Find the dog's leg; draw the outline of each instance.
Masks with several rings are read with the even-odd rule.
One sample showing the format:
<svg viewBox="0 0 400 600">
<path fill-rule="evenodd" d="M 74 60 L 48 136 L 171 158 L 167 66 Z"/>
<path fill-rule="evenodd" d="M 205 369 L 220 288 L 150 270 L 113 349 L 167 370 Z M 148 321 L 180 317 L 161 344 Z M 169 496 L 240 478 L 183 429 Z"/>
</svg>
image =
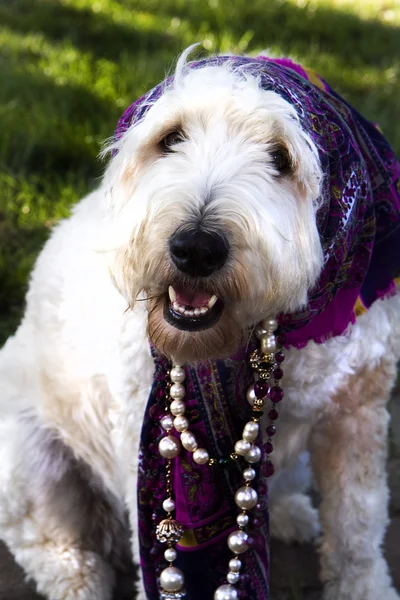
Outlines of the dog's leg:
<svg viewBox="0 0 400 600">
<path fill-rule="evenodd" d="M 13 415 L 4 419 L 0 425 L 1 453 L 0 482 L 0 537 L 4 540 L 27 575 L 35 580 L 38 591 L 50 600 L 111 600 L 115 574 L 102 556 L 110 538 L 109 531 L 104 532 L 109 519 L 103 516 L 111 513 L 111 507 L 99 506 L 97 492 L 87 487 L 87 475 L 68 449 L 45 430 L 39 427 L 34 419 Z M 96 528 L 94 520 L 102 516 Z"/>
<path fill-rule="evenodd" d="M 346 386 L 336 397 L 328 410 L 314 428 L 310 443 L 312 465 L 322 496 L 320 512 L 323 534 L 321 545 L 322 578 L 325 583 L 325 600 L 398 600 L 399 596 L 393 588 L 381 547 L 388 521 L 388 492 L 386 472 L 387 436 L 389 417 L 386 407 L 395 374 L 395 362 L 387 360 L 374 370 L 364 370 L 351 377 Z"/>
<path fill-rule="evenodd" d="M 302 453 L 292 468 L 279 467 L 279 453 L 278 451 L 277 474 L 270 480 L 269 489 L 270 521 L 270 532 L 271 536 L 287 543 L 312 541 L 320 532 L 320 527 L 318 510 L 313 507 L 310 496 L 306 493 L 311 486 L 311 476 L 307 453 Z"/>
</svg>

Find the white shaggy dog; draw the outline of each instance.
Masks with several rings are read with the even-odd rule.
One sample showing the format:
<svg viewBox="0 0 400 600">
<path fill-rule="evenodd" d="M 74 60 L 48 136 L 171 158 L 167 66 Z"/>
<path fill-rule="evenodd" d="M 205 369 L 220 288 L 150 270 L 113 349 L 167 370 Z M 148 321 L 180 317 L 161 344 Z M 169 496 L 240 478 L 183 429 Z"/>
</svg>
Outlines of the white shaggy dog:
<svg viewBox="0 0 400 600">
<path fill-rule="evenodd" d="M 23 324 L 0 352 L 0 535 L 26 573 L 36 581 L 38 591 L 50 600 L 111 600 L 115 567 L 123 562 L 126 507 L 131 525 L 133 560 L 139 561 L 136 520 L 137 508 L 136 486 L 140 430 L 155 368 L 149 349 L 149 339 L 165 355 L 186 362 L 230 356 L 244 340 L 251 326 L 269 316 L 301 310 L 317 281 L 325 260 L 316 221 L 325 174 L 316 145 L 304 129 L 294 107 L 277 92 L 263 89 L 257 77 L 233 71 L 228 62 L 188 70 L 182 57 L 174 78 L 147 110 L 112 146 L 114 153 L 100 187 L 76 205 L 71 218 L 58 224 L 33 269 Z M 377 301 L 345 331 L 320 344 L 312 340 L 302 349 L 291 347 L 286 354 L 284 384 L 285 394 L 274 451 L 274 465 L 278 473 L 271 485 L 270 511 L 272 531 L 287 541 L 311 539 L 319 532 L 319 519 L 304 491 L 305 482 L 279 481 L 279 470 L 290 471 L 306 449 L 310 450 L 313 473 L 322 495 L 320 514 L 323 534 L 320 553 L 326 600 L 399 600 L 380 549 L 387 524 L 386 439 L 389 417 L 386 407 L 394 381 L 400 350 L 400 294 Z M 207 293 L 221 299 L 218 318 L 198 332 L 176 327 L 165 314 L 167 288 L 197 284 L 196 268 L 190 276 L 177 264 L 188 257 L 170 248 L 177 231 L 198 235 L 199 228 L 210 240 L 209 258 L 202 256 L 199 275 Z M 139 581 L 139 600 L 147 598 Z"/>
</svg>

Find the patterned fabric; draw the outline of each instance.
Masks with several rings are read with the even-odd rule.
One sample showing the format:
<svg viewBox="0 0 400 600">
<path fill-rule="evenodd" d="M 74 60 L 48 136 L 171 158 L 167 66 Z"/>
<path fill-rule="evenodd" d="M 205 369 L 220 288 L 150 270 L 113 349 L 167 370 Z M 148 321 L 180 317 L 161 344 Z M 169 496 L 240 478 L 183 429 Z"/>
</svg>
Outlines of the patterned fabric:
<svg viewBox="0 0 400 600">
<path fill-rule="evenodd" d="M 189 64 L 190 68 L 197 69 L 205 66 L 227 64 L 234 72 L 256 75 L 263 89 L 275 91 L 294 106 L 303 127 L 316 143 L 324 175 L 322 190 L 323 202 L 317 214 L 317 223 L 325 258 L 324 268 L 305 309 L 292 314 L 283 314 L 278 318 L 288 346 L 304 346 L 311 339 L 319 343 L 332 336 L 343 334 L 358 312 L 365 310 L 378 298 L 395 292 L 393 277 L 400 265 L 400 205 L 399 188 L 400 166 L 391 148 L 378 129 L 366 120 L 330 88 L 319 76 L 286 59 L 231 57 L 216 57 Z M 235 463 L 228 468 L 210 468 L 196 465 L 188 453 L 183 452 L 175 465 L 173 476 L 177 505 L 177 518 L 187 529 L 181 544 L 177 564 L 185 573 L 188 600 L 212 600 L 215 588 L 225 580 L 229 556 L 226 543 L 227 534 L 234 529 L 237 510 L 232 496 L 241 482 L 239 466 Z M 243 350 L 229 360 L 203 363 L 194 368 L 186 368 L 187 405 L 191 428 L 201 444 L 216 458 L 229 455 L 250 413 L 244 394 L 251 381 L 251 372 L 245 362 L 247 351 Z M 148 600 L 159 600 L 157 576 L 164 566 L 163 549 L 155 540 L 155 525 L 164 517 L 160 508 L 165 495 L 165 461 L 159 457 L 157 446 L 162 433 L 159 422 L 164 410 L 164 391 L 168 366 L 164 358 L 155 354 L 155 379 L 145 416 L 141 438 L 138 487 L 139 501 L 139 533 L 141 549 L 141 563 Z M 251 550 L 243 555 L 245 566 L 239 587 L 241 599 L 268 600 L 269 547 L 266 481 L 260 475 L 258 489 L 261 502 L 258 512 Z M 115 135 L 117 141 L 129 127 L 142 119 L 150 107 L 173 81 L 171 77 L 130 106 L 119 121 Z"/>
<path fill-rule="evenodd" d="M 229 560 L 232 556 L 227 547 L 227 535 L 237 528 L 235 520 L 238 511 L 234 501 L 234 492 L 243 484 L 241 473 L 246 463 L 241 459 L 213 467 L 196 465 L 190 453 L 182 451 L 179 458 L 174 460 L 173 486 L 176 503 L 176 518 L 185 527 L 185 533 L 178 547 L 178 559 L 175 564 L 184 571 L 188 600 L 212 600 L 214 591 L 226 578 Z M 195 434 L 200 446 L 206 447 L 213 458 L 229 457 L 250 415 L 250 408 L 246 400 L 246 390 L 252 381 L 252 372 L 246 361 L 248 351 L 243 350 L 227 361 L 205 362 L 196 368 L 186 367 L 186 391 L 185 402 L 191 430 Z M 158 575 L 167 565 L 163 557 L 165 546 L 155 540 L 155 527 L 166 516 L 161 506 L 165 496 L 165 460 L 159 457 L 158 442 L 165 434 L 160 426 L 160 419 L 164 413 L 166 376 L 170 367 L 164 358 L 154 353 L 155 365 L 154 383 L 147 408 L 141 438 L 139 461 L 138 502 L 139 533 L 141 548 L 141 566 L 148 600 L 159 600 Z M 255 600 L 267 600 L 269 593 L 269 576 L 267 490 L 266 482 L 259 473 L 257 478 L 260 501 L 252 513 L 251 549 L 244 554 L 240 591 L 240 597 Z"/>
</svg>

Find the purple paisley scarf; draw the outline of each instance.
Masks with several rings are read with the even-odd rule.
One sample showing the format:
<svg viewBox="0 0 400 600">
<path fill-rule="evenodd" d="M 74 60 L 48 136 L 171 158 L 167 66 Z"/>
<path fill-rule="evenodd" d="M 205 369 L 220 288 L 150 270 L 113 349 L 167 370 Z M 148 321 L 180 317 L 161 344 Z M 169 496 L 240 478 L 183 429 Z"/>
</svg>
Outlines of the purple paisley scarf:
<svg viewBox="0 0 400 600">
<path fill-rule="evenodd" d="M 215 589 L 225 581 L 228 561 L 232 557 L 226 542 L 228 535 L 237 528 L 236 520 L 237 508 L 234 502 L 234 491 L 239 488 L 242 480 L 241 469 L 237 462 L 221 458 L 214 467 L 196 465 L 189 453 L 182 451 L 173 471 L 173 486 L 176 503 L 176 518 L 185 527 L 185 533 L 178 546 L 178 560 L 174 563 L 184 571 L 187 600 L 212 600 Z M 249 417 L 250 410 L 246 398 L 246 391 L 252 381 L 252 372 L 246 361 L 248 351 L 244 349 L 227 361 L 205 362 L 195 367 L 186 367 L 186 391 L 185 402 L 191 429 L 199 442 L 214 457 L 229 456 Z M 154 353 L 155 375 L 141 435 L 139 462 L 138 497 L 138 518 L 142 573 L 148 600 L 159 600 L 158 576 L 167 565 L 163 557 L 165 547 L 155 539 L 155 527 L 166 516 L 161 506 L 165 495 L 165 460 L 160 457 L 157 444 L 165 434 L 160 427 L 160 419 L 164 413 L 164 393 L 169 365 L 165 358 Z M 258 483 L 259 503 L 252 513 L 253 532 L 250 530 L 250 550 L 240 557 L 243 564 L 239 597 L 255 600 L 267 600 L 269 595 L 269 575 L 267 489 L 266 481 L 259 472 Z"/>
<path fill-rule="evenodd" d="M 288 346 L 302 347 L 310 340 L 320 343 L 333 336 L 343 334 L 350 323 L 376 300 L 395 293 L 394 276 L 400 273 L 400 201 L 399 188 L 400 166 L 392 150 L 380 131 L 333 91 L 319 76 L 286 59 L 231 57 L 215 57 L 188 65 L 194 69 L 227 63 L 235 71 L 257 76 L 263 89 L 275 91 L 295 107 L 302 125 L 317 145 L 323 170 L 325 174 L 322 191 L 324 201 L 317 214 L 317 223 L 325 258 L 324 268 L 314 289 L 310 291 L 307 307 L 297 313 L 280 315 L 279 322 Z M 188 600 L 212 600 L 214 590 L 223 582 L 229 557 L 226 542 L 227 534 L 235 528 L 236 509 L 232 495 L 241 480 L 237 464 L 222 464 L 212 469 L 195 464 L 188 453 L 183 452 L 173 474 L 177 505 L 177 518 L 186 527 L 177 565 L 184 569 Z M 246 352 L 243 348 L 237 355 L 226 361 L 209 362 L 186 368 L 187 400 L 191 428 L 200 442 L 214 456 L 228 456 L 249 417 L 245 391 L 251 380 L 251 373 L 245 361 Z M 155 377 L 143 425 L 140 450 L 138 491 L 139 497 L 139 533 L 141 548 L 141 563 L 148 600 L 159 600 L 157 576 L 163 567 L 163 550 L 154 539 L 155 525 L 163 518 L 160 509 L 165 492 L 163 460 L 158 456 L 157 445 L 162 433 L 158 423 L 164 407 L 164 390 L 168 365 L 164 358 L 154 353 Z M 267 487 L 261 473 L 258 490 L 261 501 L 255 516 L 251 550 L 244 555 L 244 576 L 241 580 L 240 597 L 255 600 L 268 600 L 269 591 Z M 151 105 L 173 81 L 171 77 L 129 107 L 118 123 L 115 136 L 118 140 L 130 126 L 142 119 Z"/>
</svg>

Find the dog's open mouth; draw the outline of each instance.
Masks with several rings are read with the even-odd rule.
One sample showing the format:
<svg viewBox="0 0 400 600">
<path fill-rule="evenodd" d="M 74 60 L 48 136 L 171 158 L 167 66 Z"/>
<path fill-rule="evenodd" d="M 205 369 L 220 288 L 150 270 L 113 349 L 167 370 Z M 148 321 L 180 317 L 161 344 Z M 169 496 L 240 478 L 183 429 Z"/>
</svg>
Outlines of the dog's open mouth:
<svg viewBox="0 0 400 600">
<path fill-rule="evenodd" d="M 168 323 L 181 330 L 192 331 L 198 331 L 210 328 L 216 324 L 221 317 L 224 307 L 223 302 L 215 295 L 205 291 L 193 290 L 189 288 L 175 287 L 170 286 L 166 295 L 164 307 L 164 317 Z"/>
</svg>

